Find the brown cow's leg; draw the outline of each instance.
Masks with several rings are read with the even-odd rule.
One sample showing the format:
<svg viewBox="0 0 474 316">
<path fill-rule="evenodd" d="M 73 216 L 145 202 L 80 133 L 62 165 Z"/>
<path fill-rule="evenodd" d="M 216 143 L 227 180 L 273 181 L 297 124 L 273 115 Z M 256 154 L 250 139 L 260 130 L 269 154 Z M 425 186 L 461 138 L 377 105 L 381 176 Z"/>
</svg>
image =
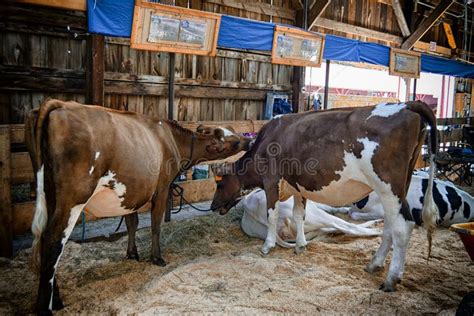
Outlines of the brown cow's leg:
<svg viewBox="0 0 474 316">
<path fill-rule="evenodd" d="M 136 232 L 138 225 L 139 221 L 138 214 L 139 213 L 135 212 L 125 216 L 125 220 L 127 228 L 128 233 L 128 237 L 127 258 L 130 259 L 139 260 L 139 256 L 137 251 L 136 242 Z"/>
<path fill-rule="evenodd" d="M 68 206 L 65 207 L 63 203 L 58 203 L 55 211 L 45 230 L 42 235 L 41 252 L 40 285 L 39 286 L 36 308 L 38 313 L 45 314 L 50 314 L 52 310 L 59 309 L 63 307 L 55 277 L 56 269 L 65 244 L 70 235 L 81 212 L 84 205 Z"/>
<path fill-rule="evenodd" d="M 151 216 L 152 236 L 152 262 L 156 265 L 162 266 L 166 266 L 166 263 L 162 257 L 161 253 L 160 240 L 161 223 L 163 219 L 164 213 L 166 209 L 166 205 L 168 194 L 167 190 L 159 190 L 155 196 L 152 200 Z"/>
</svg>

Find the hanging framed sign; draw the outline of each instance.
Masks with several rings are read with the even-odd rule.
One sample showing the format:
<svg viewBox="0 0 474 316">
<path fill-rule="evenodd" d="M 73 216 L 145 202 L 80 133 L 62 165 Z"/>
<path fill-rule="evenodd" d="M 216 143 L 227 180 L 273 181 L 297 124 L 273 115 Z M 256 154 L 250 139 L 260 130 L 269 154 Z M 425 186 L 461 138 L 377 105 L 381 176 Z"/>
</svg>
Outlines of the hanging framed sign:
<svg viewBox="0 0 474 316">
<path fill-rule="evenodd" d="M 216 52 L 218 33 L 220 24 L 221 16 L 217 14 L 178 7 L 147 2 L 140 0 L 136 0 L 132 27 L 132 31 L 130 43 L 131 48 L 145 50 L 170 52 L 199 55 L 215 56 Z"/>
<path fill-rule="evenodd" d="M 390 54 L 389 75 L 394 75 L 407 78 L 420 78 L 421 62 L 421 53 L 394 48 L 391 48 Z"/>
<path fill-rule="evenodd" d="M 321 35 L 293 28 L 281 26 L 276 26 L 274 34 L 272 52 L 272 63 L 279 64 L 283 64 L 297 66 L 320 67 L 322 60 L 322 54 L 324 47 L 324 37 Z"/>
</svg>

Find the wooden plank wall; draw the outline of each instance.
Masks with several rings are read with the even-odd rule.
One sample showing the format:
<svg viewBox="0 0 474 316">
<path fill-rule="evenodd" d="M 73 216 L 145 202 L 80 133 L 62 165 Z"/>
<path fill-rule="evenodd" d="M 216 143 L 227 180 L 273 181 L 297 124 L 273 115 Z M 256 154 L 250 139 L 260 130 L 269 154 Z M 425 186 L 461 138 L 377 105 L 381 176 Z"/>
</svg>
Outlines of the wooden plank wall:
<svg viewBox="0 0 474 316">
<path fill-rule="evenodd" d="M 8 2 L 0 4 L 0 123 L 17 124 L 22 123 L 28 110 L 39 105 L 47 97 L 85 102 L 87 57 L 86 44 L 88 38 L 85 13 Z M 186 121 L 211 120 L 233 120 L 260 119 L 266 94 L 269 90 L 291 92 L 292 66 L 271 65 L 269 54 L 228 51 L 219 50 L 216 58 L 177 54 L 175 72 L 176 82 L 175 119 Z M 105 47 L 104 106 L 133 111 L 154 117 L 167 118 L 167 98 L 168 54 L 130 49 L 128 39 L 107 38 Z M 254 1 L 244 4 L 236 0 L 193 0 L 189 2 L 191 8 L 265 21 L 269 21 L 271 15 L 274 22 L 294 25 L 295 13 L 288 1 L 279 0 L 269 1 Z M 186 7 L 189 1 L 177 0 L 176 5 Z"/>
<path fill-rule="evenodd" d="M 370 0 L 332 0 L 324 12 L 321 17 L 332 20 L 362 27 L 395 35 L 402 36 L 390 1 Z M 436 41 L 439 46 L 449 47 L 445 33 L 441 24 L 435 24 L 421 40 L 425 42 Z M 387 45 L 387 43 L 360 36 L 332 31 L 318 26 L 313 29 L 323 33 L 327 33 L 370 42 L 377 42 Z M 415 26 L 421 21 L 421 17 L 429 13 L 428 8 L 418 5 L 417 10 L 413 18 Z M 451 25 L 456 25 L 458 21 L 453 21 L 452 16 L 446 16 L 442 19 Z M 403 8 L 409 0 L 401 0 L 400 2 Z"/>
</svg>

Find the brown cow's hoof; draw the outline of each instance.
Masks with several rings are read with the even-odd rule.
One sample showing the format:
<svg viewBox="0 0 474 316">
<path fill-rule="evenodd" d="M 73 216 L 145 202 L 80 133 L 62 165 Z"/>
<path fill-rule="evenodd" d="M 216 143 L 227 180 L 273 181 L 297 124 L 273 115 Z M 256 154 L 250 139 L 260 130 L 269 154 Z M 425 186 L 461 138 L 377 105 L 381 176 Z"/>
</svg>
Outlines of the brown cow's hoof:
<svg viewBox="0 0 474 316">
<path fill-rule="evenodd" d="M 394 283 L 390 284 L 391 283 L 384 282 L 380 287 L 379 289 L 385 292 L 395 292 L 396 290 L 395 284 Z"/>
<path fill-rule="evenodd" d="M 139 261 L 139 257 L 138 253 L 128 253 L 127 255 L 127 259 Z"/>
<path fill-rule="evenodd" d="M 375 273 L 383 270 L 383 266 L 375 266 L 375 265 L 373 266 L 369 264 L 368 266 L 364 268 L 364 272 L 365 271 L 372 274 L 373 273 Z"/>
<path fill-rule="evenodd" d="M 153 264 L 163 267 L 167 265 L 165 261 L 161 258 L 153 258 Z"/>
<path fill-rule="evenodd" d="M 295 254 L 299 255 L 300 254 L 305 252 L 306 248 L 306 246 L 296 246 L 294 249 Z"/>
</svg>

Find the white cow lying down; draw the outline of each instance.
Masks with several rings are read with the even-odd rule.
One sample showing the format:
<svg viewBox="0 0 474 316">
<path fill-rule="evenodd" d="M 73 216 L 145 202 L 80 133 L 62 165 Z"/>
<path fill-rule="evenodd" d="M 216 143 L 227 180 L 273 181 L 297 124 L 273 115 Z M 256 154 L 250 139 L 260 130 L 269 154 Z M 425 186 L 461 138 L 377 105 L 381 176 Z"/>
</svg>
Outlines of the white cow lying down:
<svg viewBox="0 0 474 316">
<path fill-rule="evenodd" d="M 438 225 L 448 227 L 453 224 L 467 222 L 474 220 L 474 198 L 468 193 L 458 188 L 450 182 L 435 179 L 433 185 L 433 198 L 439 212 L 439 218 Z M 336 208 L 324 205 L 319 206 L 325 211 L 331 213 L 339 212 L 344 213 L 348 213 L 355 220 L 370 220 L 383 218 L 384 212 L 382 204 L 376 193 L 372 192 L 365 198 L 354 204 L 350 207 Z M 408 205 L 417 226 L 422 224 L 421 211 L 428 181 L 428 173 L 421 171 L 413 172 L 409 189 L 406 197 Z"/>
<path fill-rule="evenodd" d="M 317 203 L 308 200 L 306 206 L 306 217 L 304 225 L 304 231 L 307 240 L 311 239 L 320 234 L 340 232 L 353 236 L 381 236 L 381 230 L 368 227 L 380 221 L 377 220 L 371 221 L 358 225 L 347 222 L 335 216 L 329 214 L 319 208 Z M 265 192 L 261 189 L 257 189 L 248 194 L 243 201 L 244 207 L 244 212 L 241 224 L 242 229 L 247 235 L 265 240 L 267 235 L 268 224 Z M 279 214 L 279 219 L 277 227 L 277 244 L 283 247 L 295 247 L 295 243 L 291 243 L 296 239 L 296 227 L 292 221 L 293 197 L 280 203 Z"/>
</svg>

